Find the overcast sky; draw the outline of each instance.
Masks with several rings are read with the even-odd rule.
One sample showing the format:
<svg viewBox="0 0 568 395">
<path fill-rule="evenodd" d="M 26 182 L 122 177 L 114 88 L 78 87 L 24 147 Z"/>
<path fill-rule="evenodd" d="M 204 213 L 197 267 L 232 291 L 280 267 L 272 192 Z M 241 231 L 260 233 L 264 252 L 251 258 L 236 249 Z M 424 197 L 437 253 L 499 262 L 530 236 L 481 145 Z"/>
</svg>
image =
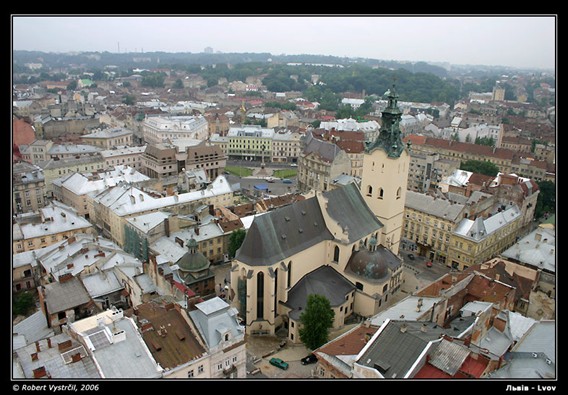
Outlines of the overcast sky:
<svg viewBox="0 0 568 395">
<path fill-rule="evenodd" d="M 553 69 L 556 63 L 556 27 L 557 19 L 554 15 L 514 16 L 272 16 L 103 16 L 42 16 L 14 15 L 12 19 L 13 49 L 52 52 L 86 51 L 131 52 L 185 52 L 198 53 L 210 46 L 214 52 L 267 52 L 275 55 L 286 54 L 312 54 L 371 58 L 383 60 L 446 62 L 454 64 L 497 65 L 530 68 Z"/>
</svg>

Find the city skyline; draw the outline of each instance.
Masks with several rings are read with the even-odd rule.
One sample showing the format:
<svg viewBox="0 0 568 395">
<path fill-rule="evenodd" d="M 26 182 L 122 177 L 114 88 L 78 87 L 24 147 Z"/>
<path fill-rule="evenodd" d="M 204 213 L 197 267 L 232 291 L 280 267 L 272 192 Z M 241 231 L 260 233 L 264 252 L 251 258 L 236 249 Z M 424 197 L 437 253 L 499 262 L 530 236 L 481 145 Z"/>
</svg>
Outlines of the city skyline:
<svg viewBox="0 0 568 395">
<path fill-rule="evenodd" d="M 253 15 L 195 16 L 64 15 L 58 16 L 12 15 L 12 49 L 49 52 L 183 52 L 200 53 L 209 47 L 213 52 L 234 53 L 262 53 L 295 55 L 306 54 L 402 61 L 512 67 L 516 68 L 555 69 L 556 59 L 556 19 L 555 15 L 533 16 L 378 16 L 325 16 L 313 15 L 291 16 Z"/>
</svg>

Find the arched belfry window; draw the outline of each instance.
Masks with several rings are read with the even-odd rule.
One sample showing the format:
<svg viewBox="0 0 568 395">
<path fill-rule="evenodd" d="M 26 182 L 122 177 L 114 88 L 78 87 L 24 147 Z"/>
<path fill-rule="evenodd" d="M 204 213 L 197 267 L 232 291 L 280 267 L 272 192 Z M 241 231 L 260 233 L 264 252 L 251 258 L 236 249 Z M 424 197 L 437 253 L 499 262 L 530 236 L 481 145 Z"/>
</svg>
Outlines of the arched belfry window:
<svg viewBox="0 0 568 395">
<path fill-rule="evenodd" d="M 384 193 L 384 192 L 383 188 L 379 188 L 378 197 L 378 199 L 383 199 Z"/>
<path fill-rule="evenodd" d="M 335 263 L 339 263 L 339 260 L 340 250 L 338 246 L 335 246 L 334 249 L 334 255 L 333 260 Z"/>
<path fill-rule="evenodd" d="M 261 270 L 257 275 L 257 318 L 260 319 L 264 318 L 263 314 L 264 312 L 264 274 Z"/>
<path fill-rule="evenodd" d="M 373 190 L 372 186 L 369 185 L 367 188 L 367 196 L 371 197 L 372 195 Z"/>
<path fill-rule="evenodd" d="M 396 199 L 400 199 L 401 198 L 401 194 L 402 190 L 400 186 L 397 190 L 396 195 Z"/>
</svg>

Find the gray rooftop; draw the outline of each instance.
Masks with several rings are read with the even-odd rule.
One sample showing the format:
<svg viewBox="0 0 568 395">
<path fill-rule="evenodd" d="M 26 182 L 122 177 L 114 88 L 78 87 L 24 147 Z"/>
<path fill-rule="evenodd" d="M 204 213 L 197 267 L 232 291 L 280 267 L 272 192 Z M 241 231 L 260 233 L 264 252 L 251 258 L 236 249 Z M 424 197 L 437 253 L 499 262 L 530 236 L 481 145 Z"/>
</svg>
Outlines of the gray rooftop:
<svg viewBox="0 0 568 395">
<path fill-rule="evenodd" d="M 521 352 L 511 352 L 506 355 L 504 366 L 490 373 L 487 377 L 493 379 L 552 379 L 556 378 L 556 364 L 543 353 Z M 542 385 L 547 385 L 547 382 L 542 382 Z"/>
<path fill-rule="evenodd" d="M 48 311 L 51 314 L 68 310 L 88 303 L 91 299 L 87 291 L 79 278 L 74 277 L 64 282 L 56 282 L 45 285 L 46 298 L 45 299 Z"/>
<path fill-rule="evenodd" d="M 543 320 L 536 323 L 527 331 L 522 339 L 518 342 L 514 348 L 514 351 L 523 352 L 542 352 L 555 363 L 556 359 L 556 322 L 549 320 Z"/>
<path fill-rule="evenodd" d="M 380 372 L 382 376 L 388 379 L 393 378 L 404 378 L 410 371 L 413 366 L 430 342 L 439 340 L 441 335 L 444 333 L 444 329 L 435 324 L 428 322 L 402 321 L 393 320 L 385 324 L 377 333 L 376 337 L 368 343 L 358 358 L 357 363 L 361 365 L 373 368 Z"/>
<path fill-rule="evenodd" d="M 13 334 L 21 335 L 25 337 L 26 344 L 30 344 L 41 339 L 43 339 L 54 335 L 53 329 L 47 326 L 47 320 L 42 310 L 40 309 L 17 324 L 13 326 Z"/>
<path fill-rule="evenodd" d="M 196 310 L 190 311 L 189 315 L 202 336 L 207 343 L 209 349 L 216 347 L 223 339 L 225 333 L 230 332 L 233 338 L 238 338 L 242 336 L 244 341 L 244 327 L 238 324 L 237 319 L 238 311 L 227 303 L 218 297 L 196 304 Z"/>
<path fill-rule="evenodd" d="M 308 133 L 303 151 L 303 155 L 315 154 L 325 162 L 332 163 L 337 155 L 342 151 L 336 144 L 330 142 L 317 139 L 313 137 L 311 132 Z"/>
<path fill-rule="evenodd" d="M 442 341 L 436 345 L 430 353 L 430 358 L 429 362 L 435 367 L 452 376 L 456 374 L 464 362 L 471 352 L 468 348 L 456 342 L 451 342 L 443 338 Z"/>
<path fill-rule="evenodd" d="M 101 378 L 93 359 L 87 352 L 83 346 L 70 338 L 67 334 L 63 333 L 50 337 L 50 346 L 46 340 L 40 340 L 38 344 L 41 351 L 37 352 L 36 344 L 32 343 L 27 346 L 16 351 L 18 360 L 26 378 L 34 378 L 34 369 L 44 367 L 52 379 L 97 379 Z M 58 344 L 66 342 L 70 341 L 70 347 L 61 352 L 59 349 Z M 71 355 L 78 353 L 81 355 L 81 360 L 72 363 Z M 37 361 L 32 360 L 32 354 L 38 353 Z"/>
<path fill-rule="evenodd" d="M 556 254 L 555 229 L 538 228 L 501 253 L 502 256 L 534 267 L 538 269 L 542 269 L 554 273 L 556 272 Z"/>
<path fill-rule="evenodd" d="M 416 321 L 421 318 L 427 312 L 429 317 L 429 312 L 435 304 L 443 300 L 443 297 L 422 297 L 410 295 L 393 305 L 371 317 L 371 325 L 380 326 L 388 319 L 395 320 L 401 320 Z M 416 311 L 420 300 L 422 304 L 420 311 Z"/>
<path fill-rule="evenodd" d="M 126 334 L 125 340 L 119 342 L 115 342 L 109 347 L 103 347 L 93 351 L 97 362 L 98 363 L 105 378 L 157 378 L 161 377 L 161 373 L 158 369 L 157 365 L 139 334 L 135 325 L 130 319 L 124 318 L 115 322 L 117 330 L 124 330 Z"/>
<path fill-rule="evenodd" d="M 351 243 L 361 239 L 381 229 L 383 225 L 376 217 L 374 213 L 369 209 L 356 185 L 352 183 L 323 193 L 323 197 L 327 199 L 327 206 L 326 211 L 331 218 L 339 223 L 342 228 L 348 230 L 348 241 Z"/>
<path fill-rule="evenodd" d="M 332 308 L 337 307 L 345 303 L 347 295 L 356 290 L 355 285 L 350 282 L 330 266 L 326 265 L 318 268 L 307 274 L 296 283 L 289 292 L 287 300 L 284 305 L 291 308 L 290 317 L 297 320 L 306 306 L 308 295 L 315 294 L 323 296 L 329 301 Z"/>
<path fill-rule="evenodd" d="M 333 237 L 327 228 L 316 197 L 312 197 L 277 209 L 255 218 L 248 230 L 241 248 L 237 252 L 235 259 L 253 266 L 259 266 L 270 265 L 283 260 L 324 240 L 332 240 Z"/>
<path fill-rule="evenodd" d="M 461 218 L 461 214 L 464 208 L 464 204 L 457 204 L 445 199 L 437 198 L 421 193 L 408 190 L 406 196 L 405 207 L 431 215 L 440 218 L 440 219 L 455 222 Z"/>
</svg>

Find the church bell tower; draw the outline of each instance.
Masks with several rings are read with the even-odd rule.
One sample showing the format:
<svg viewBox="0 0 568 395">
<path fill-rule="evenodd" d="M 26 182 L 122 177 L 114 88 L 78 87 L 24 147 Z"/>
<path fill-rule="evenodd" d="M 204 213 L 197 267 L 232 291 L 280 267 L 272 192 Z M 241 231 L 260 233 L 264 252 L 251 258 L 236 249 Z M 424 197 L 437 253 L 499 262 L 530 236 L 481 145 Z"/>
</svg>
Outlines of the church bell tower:
<svg viewBox="0 0 568 395">
<path fill-rule="evenodd" d="M 390 249 L 393 253 L 398 254 L 402 230 L 408 175 L 410 160 L 410 155 L 401 139 L 400 123 L 402 112 L 398 107 L 398 96 L 394 84 L 385 94 L 388 100 L 388 105 L 382 113 L 382 125 L 379 135 L 376 140 L 367 144 L 365 150 L 361 183 L 361 192 L 367 204 L 384 226 L 381 230 L 379 243 Z"/>
</svg>

